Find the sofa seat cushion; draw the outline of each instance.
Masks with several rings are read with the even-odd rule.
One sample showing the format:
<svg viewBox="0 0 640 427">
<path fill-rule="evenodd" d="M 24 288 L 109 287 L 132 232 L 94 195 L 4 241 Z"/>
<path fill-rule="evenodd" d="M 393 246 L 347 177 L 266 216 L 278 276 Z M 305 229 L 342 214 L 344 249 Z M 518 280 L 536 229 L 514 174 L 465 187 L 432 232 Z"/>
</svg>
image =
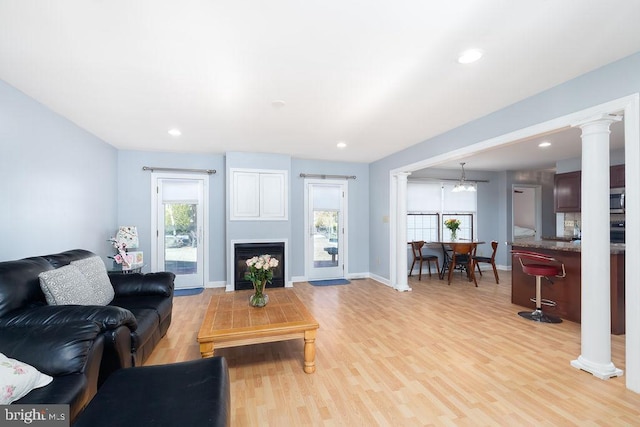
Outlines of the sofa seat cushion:
<svg viewBox="0 0 640 427">
<path fill-rule="evenodd" d="M 32 366 L 18 360 L 10 358 L 0 352 L 0 404 L 5 405 L 9 404 L 25 396 L 34 389 L 46 386 L 53 380 L 53 377 L 42 373 Z"/>
<path fill-rule="evenodd" d="M 91 305 L 107 305 L 114 299 L 114 290 L 109 279 L 105 265 L 101 258 L 96 256 L 73 261 L 72 260 L 71 265 L 77 267 L 87 280 L 87 284 L 93 293 L 93 299 L 95 302 Z"/>
<path fill-rule="evenodd" d="M 137 309 L 130 310 L 137 319 L 138 327 L 131 335 L 132 341 L 132 349 L 135 353 L 136 349 L 144 345 L 150 338 L 159 333 L 159 329 L 160 319 L 156 310 L 143 308 Z"/>
<path fill-rule="evenodd" d="M 122 297 L 120 298 L 116 297 L 111 304 L 128 310 L 145 309 L 152 309 L 157 312 L 161 322 L 169 316 L 171 315 L 173 303 L 171 298 L 160 296 L 143 296 L 141 297 Z"/>
</svg>

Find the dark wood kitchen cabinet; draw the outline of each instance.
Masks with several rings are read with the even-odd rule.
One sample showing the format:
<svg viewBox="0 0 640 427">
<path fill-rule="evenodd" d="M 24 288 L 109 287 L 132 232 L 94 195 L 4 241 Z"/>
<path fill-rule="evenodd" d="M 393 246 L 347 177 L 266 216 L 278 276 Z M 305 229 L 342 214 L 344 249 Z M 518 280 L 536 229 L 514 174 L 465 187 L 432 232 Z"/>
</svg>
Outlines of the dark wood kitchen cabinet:
<svg viewBox="0 0 640 427">
<path fill-rule="evenodd" d="M 554 180 L 554 206 L 555 212 L 580 212 L 581 208 L 581 172 L 579 171 L 566 173 L 556 174 Z"/>
<path fill-rule="evenodd" d="M 619 165 L 611 166 L 610 171 L 610 187 L 612 188 L 625 187 L 625 164 Z"/>
</svg>

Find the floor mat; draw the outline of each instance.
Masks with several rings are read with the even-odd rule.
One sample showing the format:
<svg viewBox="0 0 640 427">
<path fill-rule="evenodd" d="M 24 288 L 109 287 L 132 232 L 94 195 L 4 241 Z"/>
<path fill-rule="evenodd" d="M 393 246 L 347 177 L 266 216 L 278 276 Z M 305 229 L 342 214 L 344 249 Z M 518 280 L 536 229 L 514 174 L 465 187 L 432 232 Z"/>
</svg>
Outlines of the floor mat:
<svg viewBox="0 0 640 427">
<path fill-rule="evenodd" d="M 190 289 L 178 289 L 174 291 L 174 296 L 186 296 L 195 295 L 199 294 L 203 292 L 204 288 L 192 288 Z"/>
<path fill-rule="evenodd" d="M 333 279 L 329 280 L 319 280 L 311 281 L 307 282 L 314 286 L 322 286 L 341 285 L 345 285 L 350 283 L 350 281 L 346 279 Z"/>
</svg>

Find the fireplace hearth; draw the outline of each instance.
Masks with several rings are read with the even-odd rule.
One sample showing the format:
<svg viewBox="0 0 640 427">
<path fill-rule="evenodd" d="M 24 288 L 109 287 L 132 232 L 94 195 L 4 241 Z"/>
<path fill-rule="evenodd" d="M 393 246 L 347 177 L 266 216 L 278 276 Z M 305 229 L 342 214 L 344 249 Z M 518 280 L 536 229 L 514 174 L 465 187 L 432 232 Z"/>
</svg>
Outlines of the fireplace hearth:
<svg viewBox="0 0 640 427">
<path fill-rule="evenodd" d="M 278 267 L 273 270 L 273 278 L 272 283 L 267 284 L 266 288 L 285 287 L 285 279 L 284 275 L 285 269 L 285 242 L 261 242 L 257 243 L 234 243 L 234 290 L 254 289 L 250 281 L 244 279 L 244 276 L 247 271 L 246 260 L 254 256 L 268 254 L 275 258 L 279 261 Z"/>
</svg>

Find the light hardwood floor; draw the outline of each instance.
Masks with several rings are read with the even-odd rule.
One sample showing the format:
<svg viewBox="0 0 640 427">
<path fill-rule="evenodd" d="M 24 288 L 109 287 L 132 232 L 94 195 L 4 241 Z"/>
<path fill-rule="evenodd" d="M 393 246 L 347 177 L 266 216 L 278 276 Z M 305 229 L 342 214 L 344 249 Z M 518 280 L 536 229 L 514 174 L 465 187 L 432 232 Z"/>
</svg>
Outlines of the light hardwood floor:
<svg viewBox="0 0 640 427">
<path fill-rule="evenodd" d="M 523 308 L 510 304 L 510 272 L 500 271 L 501 284 L 496 284 L 489 270 L 475 287 L 457 274 L 451 285 L 436 278 L 410 279 L 411 292 L 401 293 L 372 280 L 352 280 L 350 285 L 319 287 L 297 282 L 293 288 L 320 324 L 316 344 L 316 373 L 303 373 L 303 341 L 299 340 L 217 350 L 216 355 L 226 356 L 230 367 L 232 426 L 330 426 L 509 425 L 640 425 L 640 395 L 625 389 L 625 376 L 604 381 L 571 367 L 569 362 L 580 355 L 580 325 L 566 321 L 559 325 L 539 324 L 521 318 L 516 314 Z M 146 364 L 160 364 L 201 358 L 196 337 L 209 297 L 223 289 L 207 289 L 200 295 L 175 298 L 172 324 L 167 334 Z M 612 336 L 612 358 L 615 365 L 624 370 L 624 336 Z"/>
</svg>

